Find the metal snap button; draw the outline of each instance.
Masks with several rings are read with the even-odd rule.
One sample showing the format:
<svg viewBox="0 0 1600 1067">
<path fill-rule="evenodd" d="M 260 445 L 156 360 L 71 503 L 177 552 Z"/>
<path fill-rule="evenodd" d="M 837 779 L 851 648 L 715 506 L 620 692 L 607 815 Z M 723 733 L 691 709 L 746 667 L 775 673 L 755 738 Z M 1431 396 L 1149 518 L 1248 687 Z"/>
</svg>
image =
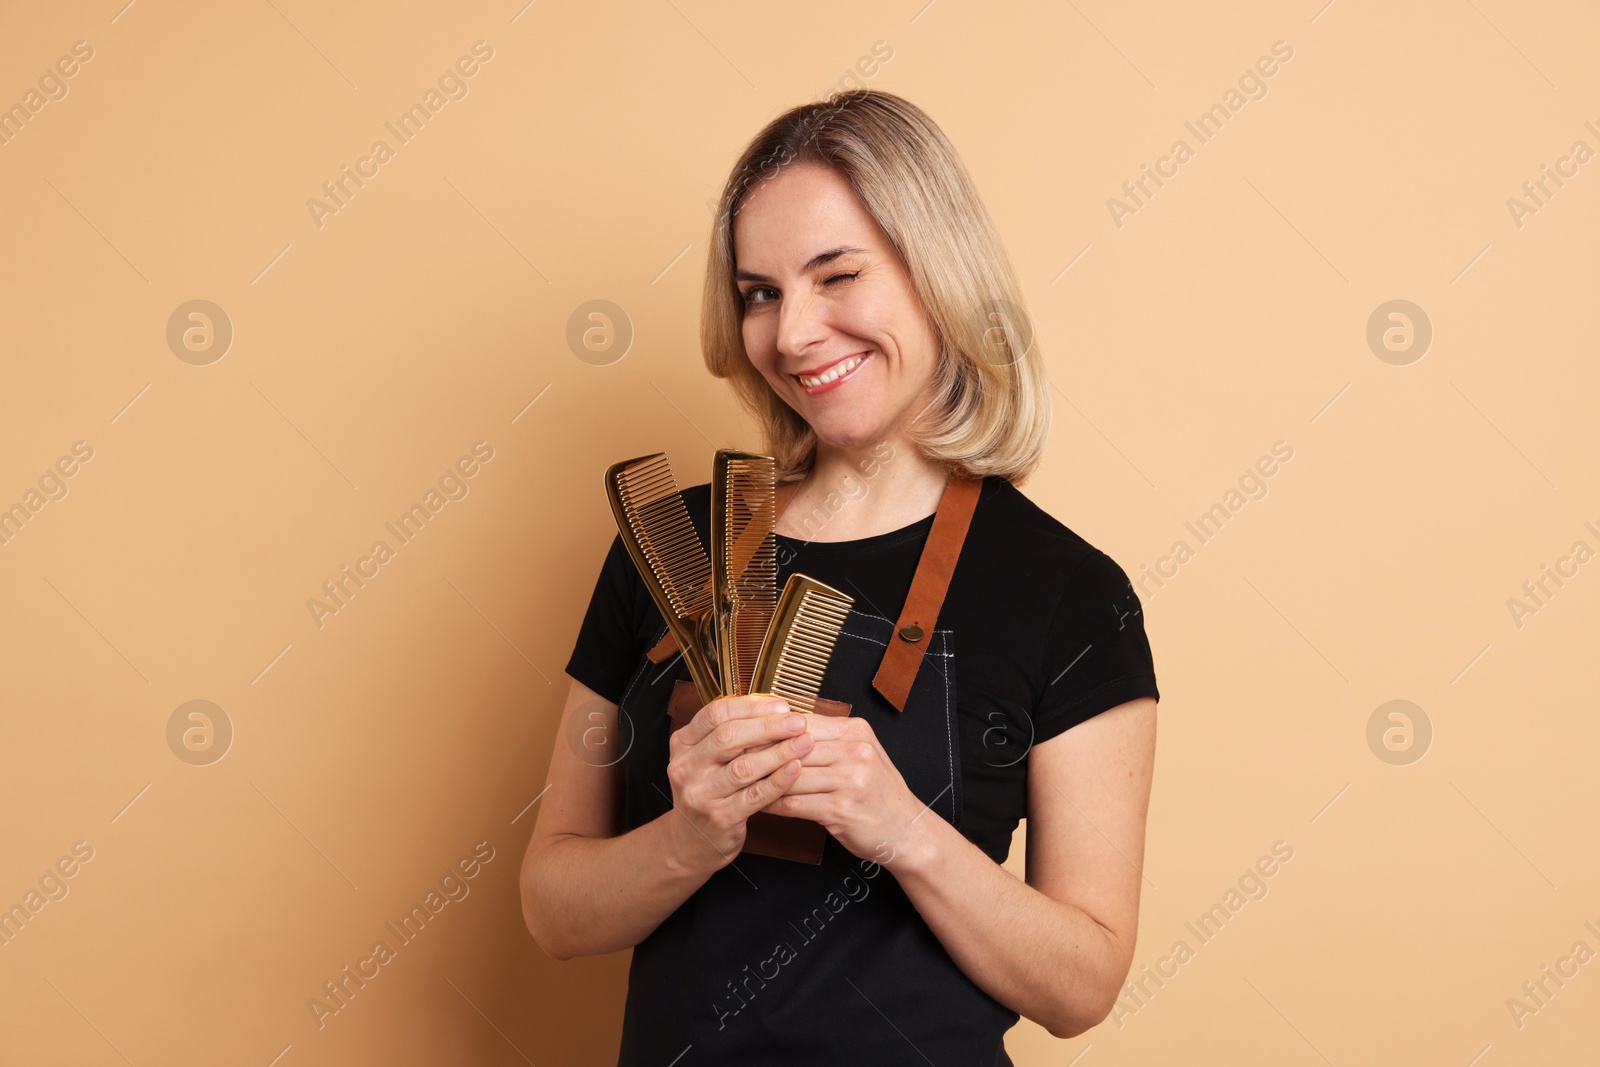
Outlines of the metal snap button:
<svg viewBox="0 0 1600 1067">
<path fill-rule="evenodd" d="M 899 629 L 899 636 L 904 640 L 908 642 L 913 643 L 920 641 L 924 635 L 924 631 L 918 626 L 914 624 L 910 624 Z"/>
</svg>

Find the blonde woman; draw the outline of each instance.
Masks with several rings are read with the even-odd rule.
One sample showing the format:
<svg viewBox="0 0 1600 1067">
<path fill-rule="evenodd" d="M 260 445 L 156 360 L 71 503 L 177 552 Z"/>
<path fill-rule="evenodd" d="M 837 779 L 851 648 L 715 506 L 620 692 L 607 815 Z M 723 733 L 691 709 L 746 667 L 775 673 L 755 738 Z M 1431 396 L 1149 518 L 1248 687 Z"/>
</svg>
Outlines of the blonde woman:
<svg viewBox="0 0 1600 1067">
<path fill-rule="evenodd" d="M 927 114 L 897 95 L 861 89 L 793 109 L 769 123 L 743 152 L 726 185 L 712 233 L 702 311 L 703 358 L 754 416 L 779 470 L 778 579 L 803 572 L 855 597 L 822 686 L 818 714 L 799 715 L 764 697 L 721 698 L 701 707 L 662 620 L 618 538 L 605 560 L 568 666 L 567 737 L 596 724 L 615 742 L 601 759 L 579 744 L 558 744 L 521 878 L 525 919 L 536 941 L 555 959 L 633 949 L 619 1064 L 1008 1063 L 1003 1034 L 1024 1014 L 1060 1038 L 1079 1034 L 1106 1018 L 1131 967 L 1159 696 L 1139 603 L 1122 568 L 1017 490 L 1039 461 L 1050 428 L 1049 384 L 1006 253 L 957 153 Z M 1026 881 L 1002 868 L 1019 819 L 1027 818 Z M 703 543 L 708 539 L 709 485 L 681 492 Z"/>
</svg>

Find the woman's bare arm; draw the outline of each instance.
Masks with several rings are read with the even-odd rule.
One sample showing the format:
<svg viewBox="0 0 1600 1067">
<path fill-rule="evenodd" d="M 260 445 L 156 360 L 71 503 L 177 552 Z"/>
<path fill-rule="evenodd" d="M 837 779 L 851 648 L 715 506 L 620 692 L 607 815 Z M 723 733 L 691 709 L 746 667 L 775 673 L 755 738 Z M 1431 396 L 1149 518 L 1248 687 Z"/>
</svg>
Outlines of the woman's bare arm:
<svg viewBox="0 0 1600 1067">
<path fill-rule="evenodd" d="M 619 753 L 607 752 L 604 741 L 615 746 L 617 706 L 574 679 L 568 694 L 532 836 L 522 863 L 520 883 L 523 912 L 530 933 L 546 953 L 559 960 L 626 949 L 639 943 L 715 872 L 739 854 L 747 816 L 779 796 L 798 772 L 798 756 L 809 750 L 810 737 L 784 725 L 785 715 L 767 713 L 764 700 L 746 697 L 714 700 L 673 735 L 668 773 L 674 809 L 631 831 L 615 837 L 622 770 Z"/>
<path fill-rule="evenodd" d="M 623 765 L 605 752 L 601 739 L 617 744 L 617 706 L 574 679 L 570 686 L 532 836 L 522 863 L 520 884 L 523 912 L 529 930 L 544 951 L 558 960 L 625 949 L 639 942 L 711 875 L 718 865 L 706 862 L 707 845 L 686 853 L 680 831 L 688 825 L 672 812 L 619 837 L 613 837 Z M 574 742 L 584 750 L 584 759 L 572 749 Z"/>
<path fill-rule="evenodd" d="M 1026 883 L 1002 868 L 941 818 L 918 819 L 915 832 L 885 862 L 960 969 L 992 996 L 1061 1037 L 1073 1037 L 1107 1018 L 1130 967 L 1136 939 L 1146 818 L 1151 788 L 1156 729 L 1156 701 L 1143 697 L 1104 712 L 1033 748 L 1029 755 Z"/>
</svg>

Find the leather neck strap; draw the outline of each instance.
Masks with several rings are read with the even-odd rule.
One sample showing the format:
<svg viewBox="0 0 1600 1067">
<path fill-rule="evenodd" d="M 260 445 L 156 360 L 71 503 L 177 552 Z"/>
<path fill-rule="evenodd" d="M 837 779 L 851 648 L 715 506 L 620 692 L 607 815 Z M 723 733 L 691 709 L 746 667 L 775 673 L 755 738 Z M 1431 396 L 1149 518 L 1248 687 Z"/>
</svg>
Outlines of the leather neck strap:
<svg viewBox="0 0 1600 1067">
<path fill-rule="evenodd" d="M 928 635 L 933 632 L 983 484 L 982 479 L 952 476 L 946 483 L 905 602 L 872 684 L 897 711 L 903 711 L 928 643 Z M 775 487 L 775 518 L 782 515 L 797 491 L 800 482 L 789 482 Z M 653 662 L 661 662 L 677 650 L 670 630 L 647 656 Z"/>
</svg>

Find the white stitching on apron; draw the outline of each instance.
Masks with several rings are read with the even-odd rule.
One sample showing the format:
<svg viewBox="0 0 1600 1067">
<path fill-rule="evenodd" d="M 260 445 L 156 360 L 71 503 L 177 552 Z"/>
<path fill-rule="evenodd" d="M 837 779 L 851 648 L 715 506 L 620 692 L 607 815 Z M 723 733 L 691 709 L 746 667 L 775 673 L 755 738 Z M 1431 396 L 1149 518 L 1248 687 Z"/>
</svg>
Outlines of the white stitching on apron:
<svg viewBox="0 0 1600 1067">
<path fill-rule="evenodd" d="M 943 714 L 947 745 L 947 766 L 949 770 L 949 783 L 943 792 L 949 792 L 953 826 L 959 829 L 961 812 L 957 806 L 956 783 L 957 772 L 954 725 L 955 719 L 952 697 L 952 670 L 948 663 L 955 656 L 949 646 L 953 643 L 953 631 L 949 629 L 935 629 L 923 658 L 936 658 L 946 661 L 942 668 L 936 666 L 944 680 L 944 699 Z M 845 626 L 841 627 L 840 637 L 848 637 L 887 649 L 888 641 L 880 641 L 864 634 L 851 632 L 849 624 L 856 619 L 888 628 L 892 634 L 894 622 L 875 613 L 852 610 L 847 616 Z"/>
<path fill-rule="evenodd" d="M 625 704 L 637 685 L 639 680 L 649 673 L 649 669 L 653 665 L 646 654 L 640 667 L 624 693 L 618 705 L 619 709 Z M 653 648 L 665 634 L 668 627 L 663 623 L 662 630 L 657 636 L 656 641 L 651 643 L 648 647 Z"/>
<path fill-rule="evenodd" d="M 951 678 L 952 670 L 943 671 L 945 683 L 945 722 L 947 730 L 947 752 L 951 774 L 950 781 L 952 821 L 958 830 L 962 813 L 956 804 L 956 784 L 955 780 L 956 762 L 953 734 L 954 711 L 951 699 Z M 953 636 L 950 630 L 936 631 L 936 636 L 941 637 L 941 649 L 945 648 L 952 642 Z M 947 660 L 953 656 L 953 652 L 941 651 L 940 655 L 944 656 Z"/>
</svg>

